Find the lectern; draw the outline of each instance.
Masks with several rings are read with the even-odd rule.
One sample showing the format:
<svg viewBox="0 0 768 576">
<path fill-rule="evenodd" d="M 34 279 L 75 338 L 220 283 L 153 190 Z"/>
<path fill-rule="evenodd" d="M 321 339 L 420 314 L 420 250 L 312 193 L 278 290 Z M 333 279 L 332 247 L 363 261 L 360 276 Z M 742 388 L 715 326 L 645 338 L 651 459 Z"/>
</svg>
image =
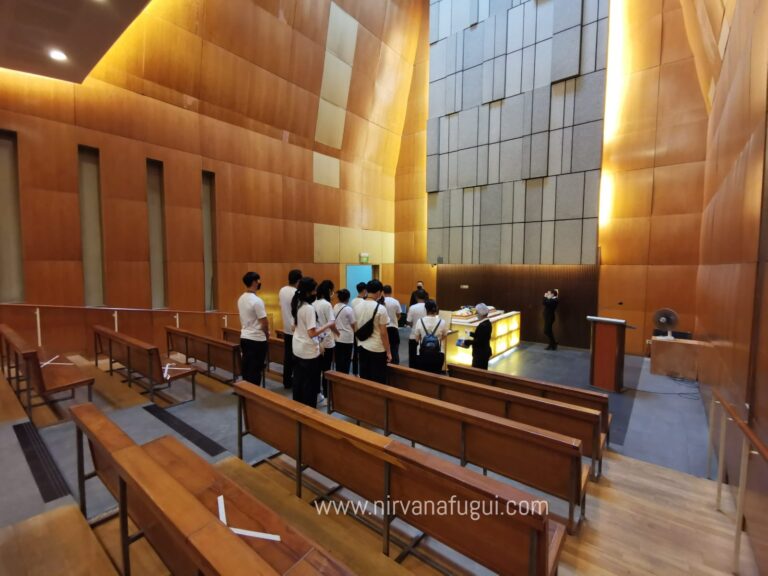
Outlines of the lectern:
<svg viewBox="0 0 768 576">
<path fill-rule="evenodd" d="M 587 320 L 591 322 L 591 349 L 590 380 L 591 386 L 614 392 L 621 392 L 623 388 L 624 361 L 626 320 L 593 316 L 587 316 Z"/>
</svg>

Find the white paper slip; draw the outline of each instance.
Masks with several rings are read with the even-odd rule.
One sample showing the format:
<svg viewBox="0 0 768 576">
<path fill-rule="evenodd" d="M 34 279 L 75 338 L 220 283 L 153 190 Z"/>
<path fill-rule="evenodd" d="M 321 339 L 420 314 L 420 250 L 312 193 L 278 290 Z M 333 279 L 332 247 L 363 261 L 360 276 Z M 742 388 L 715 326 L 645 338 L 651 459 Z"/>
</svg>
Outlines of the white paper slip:
<svg viewBox="0 0 768 576">
<path fill-rule="evenodd" d="M 223 495 L 219 495 L 217 499 L 219 516 L 220 521 L 226 525 L 227 525 L 227 521 L 226 512 L 225 508 Z"/>
<path fill-rule="evenodd" d="M 234 533 L 243 536 L 257 538 L 274 541 L 281 542 L 281 538 L 279 535 L 266 533 L 247 530 L 235 528 L 230 528 Z"/>
</svg>

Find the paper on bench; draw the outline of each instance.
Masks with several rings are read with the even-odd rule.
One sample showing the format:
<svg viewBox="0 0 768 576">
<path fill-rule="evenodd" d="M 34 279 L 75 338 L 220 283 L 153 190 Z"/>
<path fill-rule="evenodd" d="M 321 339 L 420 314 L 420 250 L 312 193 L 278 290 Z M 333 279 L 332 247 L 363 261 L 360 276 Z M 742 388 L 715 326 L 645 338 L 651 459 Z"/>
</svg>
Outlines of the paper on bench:
<svg viewBox="0 0 768 576">
<path fill-rule="evenodd" d="M 280 542 L 281 538 L 279 535 L 241 529 L 235 528 L 229 528 L 232 532 L 238 535 Z M 219 517 L 220 521 L 226 526 L 228 525 L 224 500 L 223 495 L 219 495 L 217 498 Z"/>
<path fill-rule="evenodd" d="M 278 535 L 235 528 L 229 528 L 232 532 L 238 535 L 269 540 L 278 542 L 281 541 L 281 537 Z"/>
</svg>

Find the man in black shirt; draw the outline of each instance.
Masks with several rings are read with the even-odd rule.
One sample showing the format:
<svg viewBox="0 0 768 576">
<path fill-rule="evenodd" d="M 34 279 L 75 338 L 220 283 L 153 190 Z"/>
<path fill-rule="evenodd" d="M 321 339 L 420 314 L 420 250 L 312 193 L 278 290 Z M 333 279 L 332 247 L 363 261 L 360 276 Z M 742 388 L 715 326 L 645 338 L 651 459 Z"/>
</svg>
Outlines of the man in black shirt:
<svg viewBox="0 0 768 576">
<path fill-rule="evenodd" d="M 554 289 L 545 293 L 543 298 L 544 314 L 544 332 L 550 342 L 546 350 L 556 350 L 558 344 L 554 337 L 553 330 L 553 325 L 556 319 L 555 316 L 555 311 L 559 302 L 559 293 L 558 289 Z"/>
<path fill-rule="evenodd" d="M 409 304 L 409 308 L 417 303 L 417 293 L 423 291 L 425 296 L 424 301 L 430 298 L 428 294 L 424 289 L 424 284 L 421 280 L 417 282 L 417 289 L 412 292 Z"/>
</svg>

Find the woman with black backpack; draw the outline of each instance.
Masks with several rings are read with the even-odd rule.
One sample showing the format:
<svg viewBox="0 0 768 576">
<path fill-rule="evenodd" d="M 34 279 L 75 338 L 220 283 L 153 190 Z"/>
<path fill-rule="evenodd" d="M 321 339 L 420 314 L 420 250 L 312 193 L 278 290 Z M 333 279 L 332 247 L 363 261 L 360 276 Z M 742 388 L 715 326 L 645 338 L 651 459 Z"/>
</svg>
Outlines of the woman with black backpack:
<svg viewBox="0 0 768 576">
<path fill-rule="evenodd" d="M 414 335 L 418 345 L 418 368 L 432 373 L 441 374 L 445 360 L 445 343 L 449 329 L 448 323 L 438 316 L 438 308 L 436 302 L 430 299 L 425 302 L 425 307 L 427 315 L 419 320 L 414 327 Z"/>
</svg>

